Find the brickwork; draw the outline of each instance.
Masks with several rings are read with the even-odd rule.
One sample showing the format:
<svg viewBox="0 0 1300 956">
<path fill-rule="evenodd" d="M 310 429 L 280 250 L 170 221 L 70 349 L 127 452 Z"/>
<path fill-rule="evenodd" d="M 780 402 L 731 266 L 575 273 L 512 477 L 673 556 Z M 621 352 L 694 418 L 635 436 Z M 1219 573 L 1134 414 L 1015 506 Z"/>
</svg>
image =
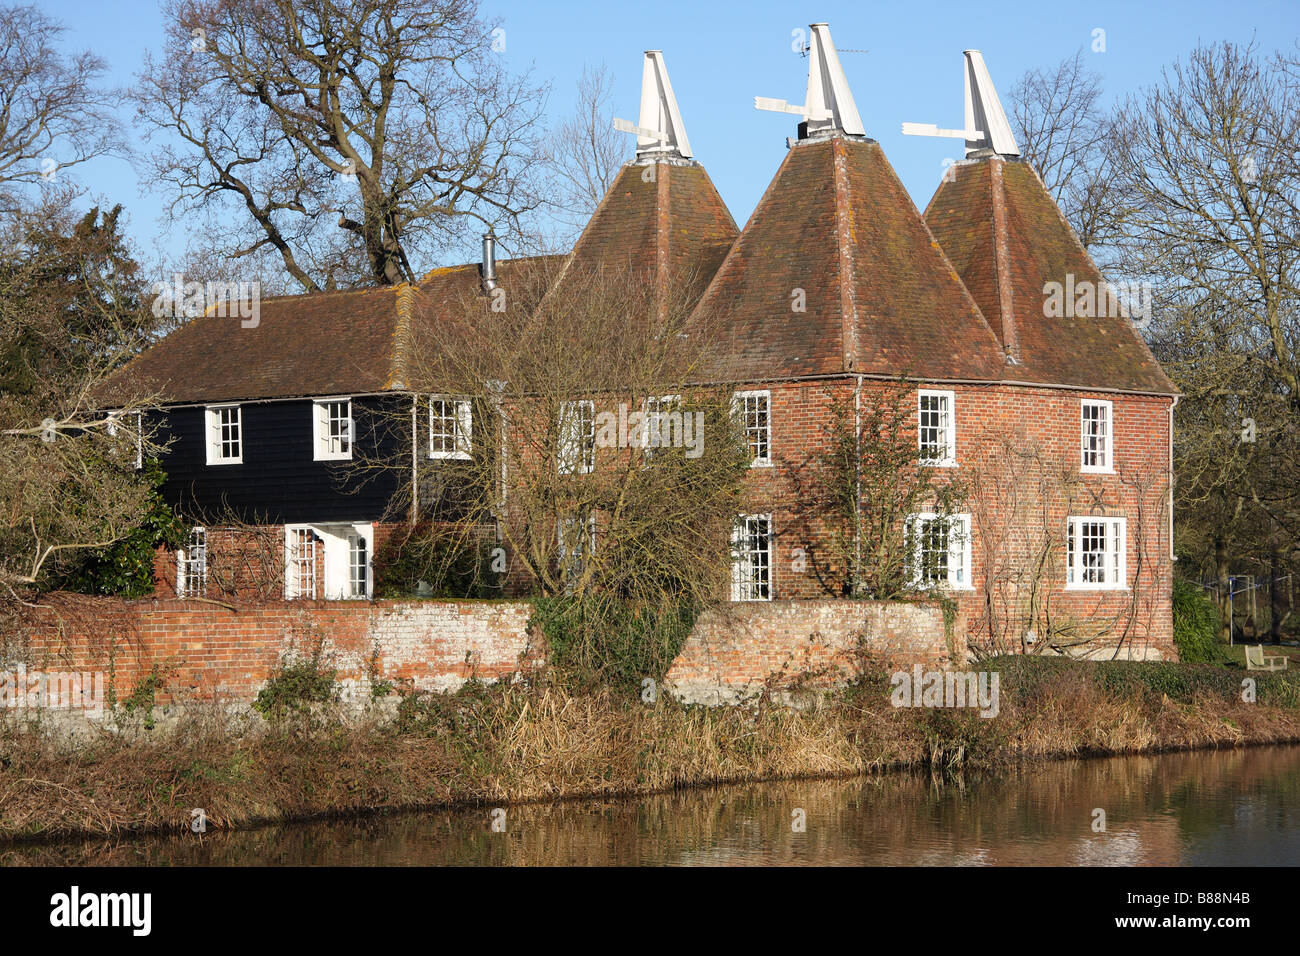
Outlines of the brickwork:
<svg viewBox="0 0 1300 956">
<path fill-rule="evenodd" d="M 960 483 L 967 493 L 972 542 L 969 588 L 951 592 L 969 625 L 971 645 L 983 651 L 1021 651 L 1022 640 L 1048 628 L 1054 643 L 1093 642 L 1080 650 L 1123 643 L 1121 654 L 1144 659 L 1173 657 L 1168 497 L 1169 397 L 1007 385 L 933 384 L 955 393 L 956 467 L 940 469 L 940 480 Z M 828 446 L 832 399 L 852 404 L 857 379 L 742 384 L 736 390 L 767 388 L 771 395 L 772 465 L 751 469 L 747 510 L 773 515 L 771 586 L 774 600 L 817 600 L 844 596 L 842 570 L 831 555 L 825 516 L 817 513 L 816 456 Z M 1077 590 L 1066 587 L 1067 521 L 1071 515 L 1122 517 L 1126 520 L 1126 588 L 1112 590 Z M 1084 398 L 1112 401 L 1113 472 L 1104 474 L 1083 473 L 1080 464 L 1080 415 Z M 160 553 L 157 572 L 160 594 L 174 597 L 175 555 Z M 893 383 L 864 379 L 860 399 L 863 406 L 883 400 Z M 523 595 L 530 588 L 519 561 L 511 561 L 508 594 Z M 208 535 L 213 568 L 233 563 L 218 556 L 229 544 L 216 530 Z M 278 549 L 271 564 L 283 561 L 283 532 L 271 527 L 263 530 Z M 915 441 L 916 392 L 908 391 L 910 436 Z M 387 539 L 395 526 L 376 525 L 377 545 Z"/>
<path fill-rule="evenodd" d="M 939 478 L 961 483 L 968 495 L 972 537 L 970 588 L 951 593 L 969 622 L 971 643 L 984 649 L 1017 651 L 1033 616 L 1081 639 L 1107 631 L 1106 644 L 1124 637 L 1124 656 L 1173 657 L 1169 501 L 1169 397 L 1003 385 L 934 385 L 955 393 L 956 467 L 941 469 Z M 825 447 L 832 424 L 831 397 L 851 403 L 856 379 L 765 385 L 756 382 L 739 388 L 771 388 L 772 466 L 752 469 L 748 508 L 773 515 L 772 595 L 777 601 L 839 596 L 842 577 L 829 563 L 825 524 L 810 505 L 817 490 L 809 460 Z M 1073 515 L 1122 517 L 1127 520 L 1126 588 L 1114 590 L 1075 590 L 1066 586 L 1066 521 Z M 1080 466 L 1081 400 L 1102 399 L 1113 402 L 1113 473 L 1083 473 Z M 888 384 L 866 379 L 860 401 L 880 401 Z M 914 392 L 910 396 L 914 440 L 916 408 Z"/>
<path fill-rule="evenodd" d="M 842 683 L 867 663 L 907 669 L 917 662 L 930 669 L 964 662 L 965 648 L 960 619 L 945 629 L 943 612 L 936 606 L 889 602 L 827 600 L 734 604 L 702 616 L 665 678 L 665 687 L 672 695 L 691 703 L 733 703 L 754 695 L 767 687 L 777 692 L 805 684 L 824 686 Z"/>
<path fill-rule="evenodd" d="M 381 601 L 281 602 L 232 610 L 207 603 L 171 600 L 125 602 L 110 598 L 81 598 L 71 604 L 33 615 L 24 631 L 28 667 L 55 670 L 113 670 L 116 693 L 124 697 L 155 664 L 175 671 L 168 687 L 177 700 L 210 699 L 217 695 L 236 701 L 251 701 L 282 660 L 310 654 L 319 645 L 345 688 L 366 688 L 371 677 L 404 682 L 416 690 L 452 690 L 471 677 L 493 680 L 517 671 L 522 659 L 535 661 L 540 651 L 528 635 L 529 604 L 505 601 Z"/>
</svg>

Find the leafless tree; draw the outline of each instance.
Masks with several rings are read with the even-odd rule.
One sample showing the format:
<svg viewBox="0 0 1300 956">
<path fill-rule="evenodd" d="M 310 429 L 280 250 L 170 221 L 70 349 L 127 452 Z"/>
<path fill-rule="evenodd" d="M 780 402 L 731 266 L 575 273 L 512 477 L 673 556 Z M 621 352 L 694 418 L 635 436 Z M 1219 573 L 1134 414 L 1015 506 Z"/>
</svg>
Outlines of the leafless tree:
<svg viewBox="0 0 1300 956">
<path fill-rule="evenodd" d="M 947 517 L 965 494 L 962 487 L 922 461 L 911 416 L 915 400 L 914 386 L 903 379 L 873 387 L 827 388 L 828 415 L 806 460 L 790 463 L 795 503 L 793 518 L 807 543 L 808 559 L 823 587 L 835 596 L 892 600 L 918 595 L 922 569 L 915 566 L 918 549 L 907 517 L 923 510 Z"/>
<path fill-rule="evenodd" d="M 47 186 L 62 183 L 64 172 L 114 148 L 118 131 L 113 116 L 110 94 L 99 86 L 107 64 L 89 51 L 66 56 L 56 49 L 64 28 L 34 5 L 0 7 L 0 202 L 12 215 L 16 189 L 37 184 Z"/>
<path fill-rule="evenodd" d="M 151 180 L 169 189 L 173 209 L 231 237 L 225 252 L 238 260 L 271 249 L 301 289 L 413 281 L 438 254 L 463 240 L 467 220 L 489 224 L 506 233 L 540 202 L 532 188 L 541 90 L 508 74 L 499 53 L 505 34 L 479 18 L 474 0 L 171 0 L 165 5 L 168 50 L 148 58 L 134 95 L 140 122 L 159 137 L 143 160 Z"/>
<path fill-rule="evenodd" d="M 1033 69 L 1025 73 L 1009 91 L 1012 115 L 1022 156 L 1033 165 L 1086 248 L 1106 241 L 1113 226 L 1106 145 L 1112 118 L 1102 104 L 1101 77 L 1087 67 L 1082 50 L 1050 70 Z"/>
<path fill-rule="evenodd" d="M 445 543 L 444 557 L 483 547 L 502 549 L 493 579 L 539 595 L 567 595 L 585 601 L 681 599 L 706 604 L 717 600 L 730 571 L 730 528 L 743 491 L 748 460 L 730 409 L 730 390 L 697 385 L 702 360 L 719 329 L 692 311 L 685 280 L 665 286 L 633 269 L 591 271 L 553 259 L 502 264 L 503 309 L 498 313 L 473 283 L 458 304 L 439 307 L 436 321 L 416 321 L 410 347 L 417 437 L 418 469 L 399 505 L 407 514 L 413 501 L 421 529 Z M 430 395 L 473 403 L 471 442 L 459 453 L 430 458 L 423 443 L 430 432 Z"/>
<path fill-rule="evenodd" d="M 551 204 L 571 233 L 578 232 L 594 212 L 612 184 L 622 164 L 632 157 L 632 142 L 629 136 L 613 129 L 612 80 L 603 63 L 599 68 L 585 67 L 577 84 L 578 98 L 574 112 L 549 134 L 546 141 L 547 170 L 557 187 Z"/>
<path fill-rule="evenodd" d="M 1300 480 L 1295 466 L 1300 457 L 1300 212 L 1300 73 L 1295 55 L 1260 56 L 1253 47 L 1226 43 L 1199 48 L 1167 69 L 1158 85 L 1127 100 L 1110 142 L 1115 195 L 1123 226 L 1116 237 L 1118 260 L 1129 276 L 1153 282 L 1156 292 L 1155 318 L 1149 337 L 1168 371 L 1185 393 L 1176 434 L 1179 507 L 1199 561 L 1217 577 L 1226 613 L 1226 579 L 1235 557 L 1269 563 L 1268 552 L 1282 555 L 1295 567 L 1300 520 Z"/>
<path fill-rule="evenodd" d="M 1164 469 L 1131 464 L 1118 469 L 1130 540 L 1137 542 L 1121 603 L 1101 592 L 1089 612 L 1070 614 L 1061 601 L 1060 583 L 1066 575 L 1065 517 L 1088 504 L 1121 508 L 1121 498 L 1107 489 L 1087 487 L 1074 464 L 1050 446 L 1023 433 L 989 432 L 977 438 L 973 461 L 967 472 L 965 503 L 971 514 L 972 536 L 982 574 L 978 607 L 968 619 L 968 644 L 977 655 L 1057 653 L 1092 656 L 1119 656 L 1154 630 L 1160 595 L 1168 593 L 1167 566 L 1161 557 L 1168 553 L 1168 477 Z"/>
</svg>

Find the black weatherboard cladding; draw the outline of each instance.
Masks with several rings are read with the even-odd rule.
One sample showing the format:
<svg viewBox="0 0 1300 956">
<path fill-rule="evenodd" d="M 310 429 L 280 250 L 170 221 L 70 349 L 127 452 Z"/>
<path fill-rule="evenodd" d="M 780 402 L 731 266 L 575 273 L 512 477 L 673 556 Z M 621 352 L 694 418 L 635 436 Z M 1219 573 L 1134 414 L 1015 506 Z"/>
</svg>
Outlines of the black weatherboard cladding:
<svg viewBox="0 0 1300 956">
<path fill-rule="evenodd" d="M 395 396 L 352 399 L 357 450 L 352 461 L 315 461 L 313 451 L 313 404 L 310 399 L 242 404 L 242 464 L 208 465 L 206 460 L 205 409 L 201 406 L 165 409 L 158 441 L 173 440 L 162 461 L 167 477 L 163 493 L 168 502 L 190 520 L 213 520 L 231 511 L 241 520 L 271 523 L 367 522 L 382 519 L 410 461 L 409 397 Z M 362 461 L 383 460 L 389 466 L 380 470 L 359 467 Z"/>
</svg>

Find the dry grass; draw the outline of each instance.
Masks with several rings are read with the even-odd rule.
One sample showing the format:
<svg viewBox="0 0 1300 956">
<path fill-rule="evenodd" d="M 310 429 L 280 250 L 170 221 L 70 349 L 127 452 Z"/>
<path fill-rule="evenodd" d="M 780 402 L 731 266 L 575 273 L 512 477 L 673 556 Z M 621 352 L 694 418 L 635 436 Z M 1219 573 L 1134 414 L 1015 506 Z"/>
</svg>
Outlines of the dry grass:
<svg viewBox="0 0 1300 956">
<path fill-rule="evenodd" d="M 641 794 L 716 783 L 859 774 L 902 767 L 1005 764 L 1017 760 L 1300 741 L 1300 708 L 1252 704 L 1199 688 L 1175 699 L 1146 687 L 1118 689 L 1098 679 L 1095 664 L 1055 669 L 1023 686 L 1004 679 L 1001 714 L 988 721 L 969 711 L 892 708 L 883 678 L 833 696 L 803 710 L 773 706 L 689 708 L 662 699 L 651 706 L 609 691 L 577 696 L 552 687 L 472 687 L 459 694 L 406 699 L 396 720 L 326 718 L 273 725 L 210 711 L 194 710 L 176 726 L 149 732 L 107 733 L 73 746 L 49 733 L 20 732 L 11 724 L 0 724 L 0 839 L 184 829 L 194 808 L 203 808 L 211 828 L 389 809 L 515 803 L 561 798 Z"/>
</svg>

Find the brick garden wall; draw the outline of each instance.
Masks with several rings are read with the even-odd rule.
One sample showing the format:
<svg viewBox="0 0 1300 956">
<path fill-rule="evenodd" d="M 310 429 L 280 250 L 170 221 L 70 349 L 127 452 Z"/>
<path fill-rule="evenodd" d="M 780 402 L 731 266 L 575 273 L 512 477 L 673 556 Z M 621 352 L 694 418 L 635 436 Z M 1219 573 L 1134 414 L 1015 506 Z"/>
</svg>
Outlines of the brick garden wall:
<svg viewBox="0 0 1300 956">
<path fill-rule="evenodd" d="M 168 685 L 171 697 L 180 700 L 223 698 L 250 702 L 282 659 L 307 655 L 320 646 L 345 689 L 367 691 L 371 677 L 403 681 L 417 690 L 452 690 L 471 677 L 495 679 L 518 670 L 521 660 L 538 654 L 528 635 L 529 604 L 505 601 L 383 601 L 281 602 L 232 610 L 202 602 L 170 600 L 125 602 L 114 599 L 81 597 L 58 602 L 54 610 L 41 611 L 27 621 L 23 642 L 27 667 L 48 671 L 107 671 L 112 665 L 116 693 L 123 698 L 155 664 L 175 672 Z"/>
<path fill-rule="evenodd" d="M 812 600 L 730 605 L 703 615 L 664 680 L 667 691 L 690 703 L 732 703 L 754 695 L 768 685 L 774 690 L 784 690 L 799 676 L 811 677 L 814 686 L 840 684 L 862 665 L 864 651 L 872 662 L 898 668 L 918 663 L 930 669 L 961 665 L 965 661 L 964 623 L 958 616 L 948 634 L 941 609 L 933 606 L 890 602 Z"/>
<path fill-rule="evenodd" d="M 20 656 L 29 669 L 45 671 L 113 671 L 114 690 L 122 700 L 155 665 L 170 675 L 160 702 L 207 700 L 250 702 L 281 662 L 310 654 L 319 646 L 345 689 L 365 696 L 372 678 L 399 681 L 416 690 L 451 690 L 472 678 L 496 680 L 540 661 L 545 645 L 527 632 L 530 604 L 513 601 L 280 602 L 231 610 L 203 602 L 54 596 L 52 608 L 33 613 L 23 629 L 21 653 L 0 664 L 0 669 L 12 667 Z M 940 667 L 966 659 L 960 615 L 947 636 L 942 613 L 936 607 L 882 602 L 824 600 L 727 605 L 702 617 L 667 677 L 668 689 L 689 702 L 718 703 L 745 697 L 771 678 L 775 686 L 806 672 L 822 672 L 815 683 L 832 684 L 855 666 L 861 636 L 873 657 L 890 665 Z"/>
</svg>

